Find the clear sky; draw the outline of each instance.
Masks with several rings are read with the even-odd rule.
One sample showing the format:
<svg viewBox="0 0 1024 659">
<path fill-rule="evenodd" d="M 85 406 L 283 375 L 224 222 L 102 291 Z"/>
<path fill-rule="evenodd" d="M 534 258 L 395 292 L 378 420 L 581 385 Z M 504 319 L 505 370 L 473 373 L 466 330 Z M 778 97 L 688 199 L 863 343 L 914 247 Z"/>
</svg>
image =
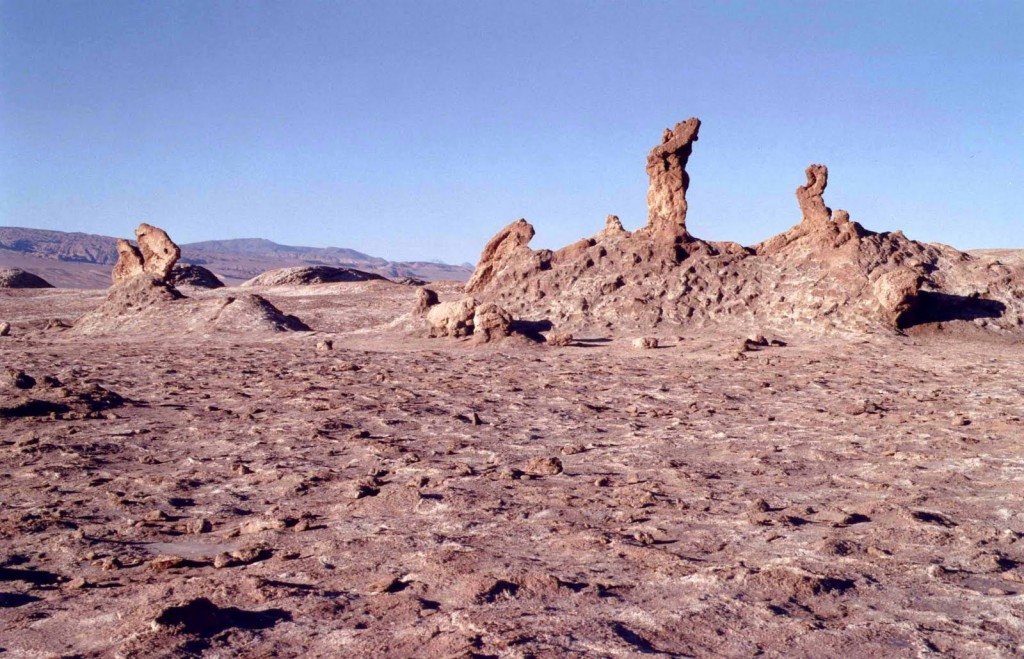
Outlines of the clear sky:
<svg viewBox="0 0 1024 659">
<path fill-rule="evenodd" d="M 646 222 L 644 159 L 664 128 L 693 115 L 704 122 L 690 165 L 689 226 L 697 237 L 753 243 L 788 228 L 800 218 L 793 193 L 809 163 L 826 163 L 832 176 L 825 200 L 873 230 L 903 229 L 910 237 L 968 248 L 1024 245 L 1024 1 L 951 1 L 719 2 L 462 0 L 291 2 L 0 0 L 0 224 L 128 236 L 140 220 L 163 226 L 178 242 L 259 236 L 288 244 L 349 247 L 395 260 L 475 261 L 486 240 L 509 221 L 525 216 L 538 230 L 533 246 L 557 248 L 600 230 L 608 213 L 618 214 L 630 230 Z"/>
</svg>

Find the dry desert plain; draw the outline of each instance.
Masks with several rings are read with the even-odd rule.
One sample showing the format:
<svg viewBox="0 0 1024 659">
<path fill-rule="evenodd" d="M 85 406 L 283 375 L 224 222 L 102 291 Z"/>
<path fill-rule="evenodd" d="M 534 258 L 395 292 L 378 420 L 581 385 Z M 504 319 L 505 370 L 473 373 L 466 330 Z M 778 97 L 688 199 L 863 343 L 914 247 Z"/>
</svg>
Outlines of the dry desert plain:
<svg viewBox="0 0 1024 659">
<path fill-rule="evenodd" d="M 1024 652 L 1024 453 L 1022 439 L 1024 347 L 1017 334 L 984 331 L 968 320 L 916 327 L 904 333 L 770 333 L 786 345 L 736 350 L 746 333 L 723 326 L 656 332 L 658 349 L 634 349 L 635 333 L 595 332 L 564 348 L 511 339 L 493 344 L 426 338 L 404 321 L 417 301 L 417 287 L 372 281 L 257 289 L 283 312 L 300 316 L 314 332 L 202 331 L 81 336 L 61 327 L 102 304 L 106 292 L 64 289 L 0 290 L 0 317 L 13 325 L 0 344 L 4 376 L 0 447 L 0 657 L 306 656 L 549 657 L 707 656 L 1008 657 Z M 229 289 L 188 291 L 200 300 L 235 294 Z M 437 286 L 442 300 L 462 297 L 460 285 Z"/>
</svg>

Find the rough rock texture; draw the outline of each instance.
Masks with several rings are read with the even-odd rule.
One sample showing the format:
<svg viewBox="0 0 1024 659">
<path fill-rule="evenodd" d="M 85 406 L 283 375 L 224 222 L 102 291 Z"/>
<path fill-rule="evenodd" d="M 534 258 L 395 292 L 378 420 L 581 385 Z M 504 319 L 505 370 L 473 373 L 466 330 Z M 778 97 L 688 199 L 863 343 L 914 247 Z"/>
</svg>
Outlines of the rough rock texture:
<svg viewBox="0 0 1024 659">
<path fill-rule="evenodd" d="M 1024 494 L 1020 436 L 1024 340 L 967 323 L 977 340 L 952 332 L 927 337 L 829 336 L 787 330 L 785 348 L 773 348 L 774 332 L 704 329 L 577 333 L 579 347 L 536 350 L 512 339 L 495 348 L 414 336 L 390 322 L 412 308 L 418 291 L 382 281 L 355 285 L 281 288 L 266 293 L 278 308 L 316 321 L 320 335 L 201 332 L 180 338 L 139 333 L 95 339 L 31 329 L 48 317 L 76 317 L 103 297 L 87 290 L 0 292 L 0 317 L 17 328 L 0 349 L 0 657 L 563 657 L 571 659 L 646 657 L 1015 657 L 1024 643 Z M 31 389 L 2 388 L 4 369 L 19 369 L 37 382 Z M 656 335 L 666 348 L 634 351 L 630 338 Z M 742 360 L 731 359 L 739 339 L 763 333 Z M 437 284 L 442 299 L 457 299 L 461 286 Z M 313 352 L 320 338 L 334 339 L 334 351 Z M 218 291 L 195 292 L 215 301 Z"/>
<path fill-rule="evenodd" d="M 609 216 L 603 231 L 556 251 L 529 249 L 534 228 L 522 218 L 501 230 L 487 245 L 465 290 L 482 302 L 495 302 L 521 320 L 548 321 L 565 330 L 615 328 L 627 329 L 731 323 L 752 328 L 800 326 L 822 331 L 895 331 L 926 323 L 973 321 L 1004 331 L 1019 330 L 1024 321 L 1024 272 L 1019 266 L 975 258 L 949 247 L 912 241 L 899 232 L 877 233 L 866 230 L 842 210 L 830 211 L 823 198 L 829 174 L 825 165 L 812 165 L 806 170 L 807 183 L 795 191 L 803 220 L 788 231 L 749 248 L 730 242 L 708 242 L 691 236 L 686 229 L 688 175 L 684 171 L 701 123 L 694 118 L 665 132 L 661 143 L 653 149 L 647 161 L 649 217 L 647 227 L 628 233 L 615 216 Z"/>
<path fill-rule="evenodd" d="M 142 274 L 146 274 L 161 281 L 167 280 L 180 255 L 180 249 L 163 230 L 143 222 L 135 230 L 138 247 L 123 239 L 118 240 L 117 247 L 119 257 L 112 273 L 113 284 L 118 284 L 128 279 Z"/>
<path fill-rule="evenodd" d="M 425 317 L 431 328 L 430 337 L 445 337 L 460 338 L 472 334 L 474 318 L 477 303 L 473 298 L 469 297 L 458 300 L 440 303 L 430 307 Z"/>
<path fill-rule="evenodd" d="M 18 289 L 33 288 L 54 288 L 51 284 L 44 279 L 34 274 L 18 268 L 0 268 L 0 288 Z"/>
<path fill-rule="evenodd" d="M 263 297 L 251 294 L 201 299 L 187 298 L 172 286 L 143 274 L 113 288 L 101 306 L 80 318 L 71 330 L 72 334 L 101 335 L 125 332 L 163 334 L 202 332 L 212 330 L 238 332 L 267 331 L 309 331 L 309 327 L 296 317 L 283 313 Z"/>
<path fill-rule="evenodd" d="M 519 219 L 503 229 L 486 244 L 477 267 L 467 284 L 465 289 L 468 295 L 478 290 L 483 290 L 487 288 L 504 263 L 521 258 L 528 258 L 534 254 L 538 254 L 529 249 L 528 244 L 535 234 L 534 228 L 524 219 Z M 544 261 L 543 257 L 538 257 L 538 268 Z M 546 253 L 547 260 L 550 260 L 550 253 Z"/>
<path fill-rule="evenodd" d="M 111 274 L 112 280 L 115 285 L 128 279 L 144 273 L 144 264 L 142 255 L 140 249 L 125 239 L 119 239 L 117 243 L 118 259 Z"/>
<path fill-rule="evenodd" d="M 488 302 L 476 307 L 472 322 L 474 340 L 481 343 L 491 342 L 510 336 L 513 319 L 509 313 L 494 303 Z"/>
<path fill-rule="evenodd" d="M 437 292 L 431 289 L 425 288 L 420 288 L 417 293 L 417 300 L 413 312 L 414 317 L 422 317 L 426 315 L 430 308 L 439 303 L 439 298 Z"/>
<path fill-rule="evenodd" d="M 212 272 L 206 268 L 198 265 L 178 263 L 174 266 L 168 278 L 168 283 L 175 286 L 181 286 L 185 285 L 198 288 L 211 289 L 215 289 L 224 287 L 224 283 Z"/>
<path fill-rule="evenodd" d="M 144 271 L 153 276 L 166 281 L 179 257 L 181 252 L 179 247 L 173 242 L 164 230 L 142 222 L 137 228 L 135 233 L 142 258 Z"/>
<path fill-rule="evenodd" d="M 687 204 L 686 193 L 689 186 L 689 177 L 685 169 L 693 148 L 693 142 L 697 141 L 701 121 L 696 118 L 691 118 L 664 131 L 661 144 L 655 147 L 648 155 L 646 169 L 649 179 L 647 199 L 649 213 L 647 229 L 657 242 L 685 243 L 689 237 L 686 227 Z"/>
<path fill-rule="evenodd" d="M 797 200 L 802 214 L 802 221 L 811 224 L 820 225 L 829 222 L 832 218 L 832 211 L 824 204 L 823 193 L 827 186 L 828 170 L 824 165 L 812 164 L 806 169 L 807 183 L 803 186 L 798 187 L 796 191 Z"/>
<path fill-rule="evenodd" d="M 142 223 L 137 230 L 138 249 L 127 240 L 118 240 L 120 257 L 112 275 L 114 282 L 105 300 L 96 308 L 80 317 L 71 329 L 71 334 L 88 335 L 101 335 L 127 332 L 156 334 L 177 334 L 212 330 L 233 331 L 309 331 L 309 327 L 297 318 L 283 313 L 263 297 L 248 294 L 200 299 L 186 297 L 174 286 L 174 282 L 207 284 L 208 289 L 223 285 L 212 273 L 198 266 L 185 266 L 174 269 L 180 250 L 163 230 Z"/>
<path fill-rule="evenodd" d="M 240 285 L 244 287 L 289 285 L 307 285 L 344 282 L 357 282 L 373 280 L 386 280 L 384 276 L 349 268 L 322 266 L 304 266 L 272 270 L 261 274 Z"/>
</svg>

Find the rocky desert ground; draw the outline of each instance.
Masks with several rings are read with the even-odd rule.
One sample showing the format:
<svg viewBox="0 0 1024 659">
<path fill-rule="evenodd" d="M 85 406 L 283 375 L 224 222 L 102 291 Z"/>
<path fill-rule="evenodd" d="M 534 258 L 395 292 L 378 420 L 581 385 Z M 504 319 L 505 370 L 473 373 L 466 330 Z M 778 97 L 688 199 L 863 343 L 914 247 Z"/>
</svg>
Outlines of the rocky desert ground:
<svg viewBox="0 0 1024 659">
<path fill-rule="evenodd" d="M 828 169 L 812 164 L 796 194 L 803 219 L 791 230 L 753 247 L 699 240 L 686 232 L 686 166 L 700 123 L 695 118 L 669 129 L 648 158 L 650 223 L 630 233 L 612 216 L 602 232 L 556 252 L 528 248 L 534 229 L 521 219 L 489 242 L 469 283 L 397 282 L 344 269 L 288 269 L 217 289 L 209 272 L 176 270 L 180 250 L 162 230 L 142 223 L 133 242 L 122 239 L 110 291 L 11 287 L 0 290 L 0 501 L 0 655 L 13 657 L 332 656 L 371 657 L 834 657 L 1012 657 L 1024 653 L 1024 461 L 1021 452 L 1024 274 L 1003 252 L 982 257 L 867 229 L 823 204 Z"/>
<path fill-rule="evenodd" d="M 6 373 L 0 470 L 0 648 L 11 657 L 96 656 L 576 656 L 1014 656 L 1024 648 L 1024 460 L 1021 456 L 1024 344 L 994 334 L 824 337 L 796 333 L 774 336 L 787 344 L 736 351 L 744 336 L 713 332 L 660 336 L 658 349 L 635 349 L 629 336 L 588 334 L 567 348 L 511 342 L 495 346 L 409 336 L 391 322 L 414 306 L 417 288 L 374 281 L 266 289 L 266 298 L 318 328 L 316 332 L 83 337 L 53 328 L 101 304 L 103 293 L 55 289 L 0 293 L 0 316 L 13 322 L 0 347 Z M 11 371 L 22 371 L 35 385 L 19 390 Z"/>
</svg>

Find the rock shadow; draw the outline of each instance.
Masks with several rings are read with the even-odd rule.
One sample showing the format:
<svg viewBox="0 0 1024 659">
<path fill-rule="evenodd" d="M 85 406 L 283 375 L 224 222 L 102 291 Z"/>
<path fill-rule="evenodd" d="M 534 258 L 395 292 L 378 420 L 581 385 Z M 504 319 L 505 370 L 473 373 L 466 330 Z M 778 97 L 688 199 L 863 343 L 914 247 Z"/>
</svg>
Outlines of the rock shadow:
<svg viewBox="0 0 1024 659">
<path fill-rule="evenodd" d="M 542 333 L 552 330 L 554 326 L 552 322 L 548 320 L 533 321 L 523 320 L 513 320 L 508 328 L 514 333 L 520 334 L 536 342 L 544 342 L 545 339 Z"/>
<path fill-rule="evenodd" d="M 171 628 L 180 633 L 208 638 L 226 630 L 234 628 L 248 630 L 267 629 L 282 621 L 290 621 L 292 617 L 291 613 L 283 609 L 270 609 L 259 611 L 249 611 L 234 607 L 219 607 L 206 598 L 197 598 L 179 606 L 165 608 L 154 621 L 156 625 Z"/>
<path fill-rule="evenodd" d="M 923 291 L 917 297 L 909 309 L 901 315 L 896 324 L 901 330 L 923 324 L 959 320 L 968 321 L 989 318 L 1001 318 L 1007 307 L 1001 302 L 974 296 L 964 296 L 935 292 Z"/>
<path fill-rule="evenodd" d="M 47 571 L 30 569 L 22 569 L 4 567 L 0 569 L 0 581 L 21 581 L 33 584 L 35 586 L 40 586 L 58 584 L 61 580 L 61 575 Z"/>
<path fill-rule="evenodd" d="M 18 593 L 12 593 L 0 592 L 0 608 L 13 608 L 22 606 L 33 602 L 40 601 L 41 598 L 30 595 Z"/>
</svg>

